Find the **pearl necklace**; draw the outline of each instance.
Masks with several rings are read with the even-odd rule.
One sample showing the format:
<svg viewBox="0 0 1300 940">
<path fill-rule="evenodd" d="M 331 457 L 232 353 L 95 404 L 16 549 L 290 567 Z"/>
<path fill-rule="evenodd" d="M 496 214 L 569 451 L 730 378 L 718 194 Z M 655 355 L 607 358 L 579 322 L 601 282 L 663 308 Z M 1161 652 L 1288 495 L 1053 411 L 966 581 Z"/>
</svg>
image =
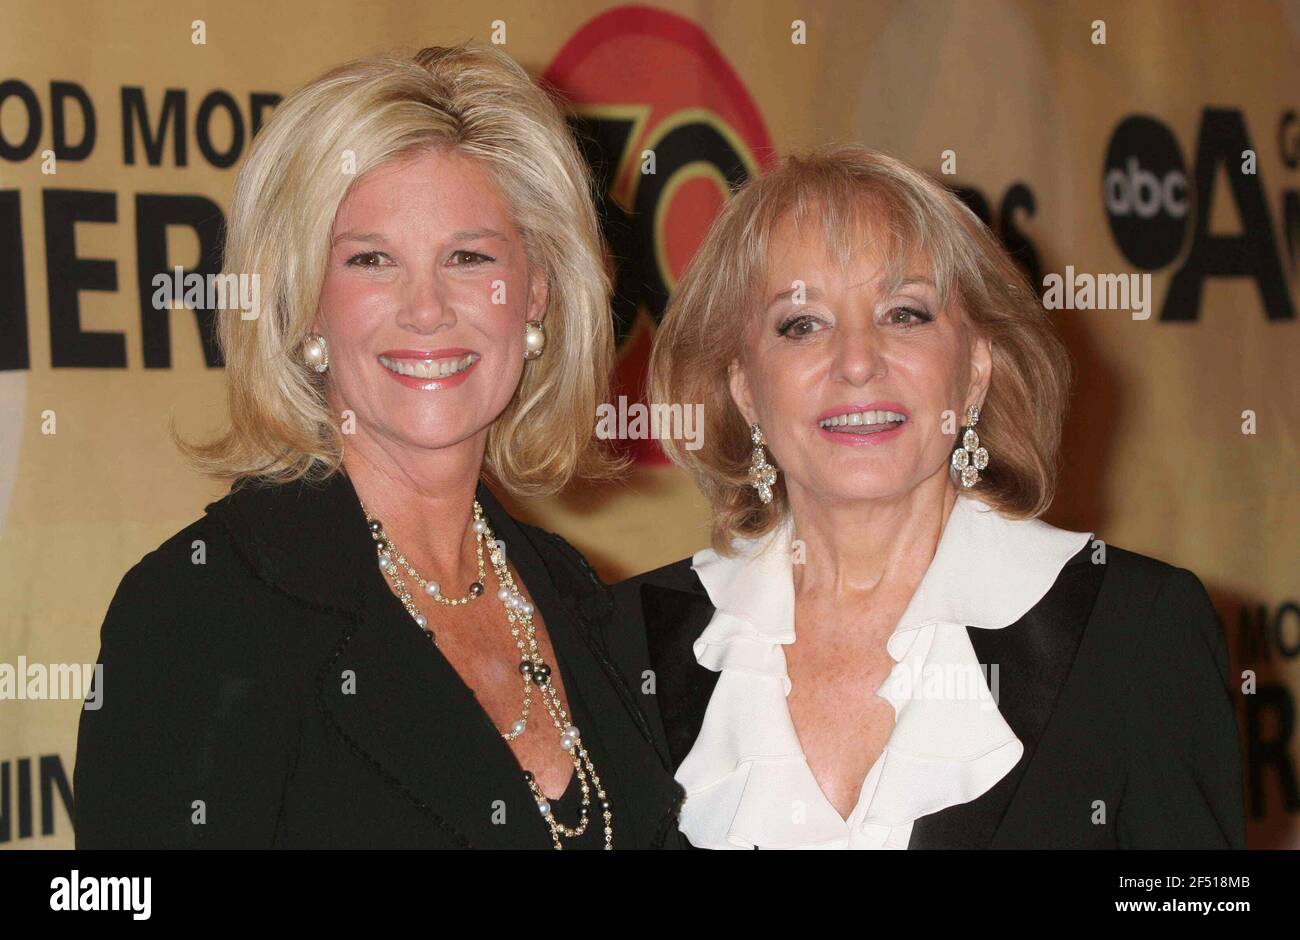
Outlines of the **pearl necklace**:
<svg viewBox="0 0 1300 940">
<path fill-rule="evenodd" d="M 497 597 L 505 607 L 507 623 L 521 656 L 519 671 L 524 682 L 521 715 L 502 736 L 507 743 L 522 735 L 527 727 L 534 686 L 539 690 L 543 705 L 560 735 L 559 743 L 571 759 L 582 794 L 580 818 L 576 826 L 568 827 L 555 818 L 551 805 L 539 788 L 532 773 L 524 770 L 524 779 L 550 832 L 555 850 L 563 849 L 562 838 L 577 838 L 587 831 L 592 788 L 600 802 L 604 829 L 604 849 L 613 849 L 612 813 L 609 801 L 589 754 L 581 742 L 579 729 L 572 724 L 556 689 L 550 682 L 551 668 L 542 658 L 533 623 L 534 606 L 521 595 L 506 563 L 503 549 L 493 536 L 480 503 L 474 500 L 473 511 L 479 581 L 471 584 L 468 596 L 456 599 L 442 597 L 438 584 L 423 579 L 395 547 L 378 520 L 362 506 L 372 537 L 376 543 L 379 568 L 394 584 L 399 600 L 426 637 L 436 645 L 436 638 L 428 620 L 418 609 L 402 575 L 403 567 L 429 597 L 450 607 L 466 603 L 484 592 L 484 543 L 492 543 L 488 553 L 499 587 Z"/>
</svg>

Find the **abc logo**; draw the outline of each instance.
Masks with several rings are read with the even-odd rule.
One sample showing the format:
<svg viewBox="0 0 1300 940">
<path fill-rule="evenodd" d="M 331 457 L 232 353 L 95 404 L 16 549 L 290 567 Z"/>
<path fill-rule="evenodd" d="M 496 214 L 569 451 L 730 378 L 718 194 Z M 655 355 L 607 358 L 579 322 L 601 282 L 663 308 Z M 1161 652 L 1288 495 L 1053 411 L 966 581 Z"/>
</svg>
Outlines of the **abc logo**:
<svg viewBox="0 0 1300 940">
<path fill-rule="evenodd" d="M 1126 119 L 1116 128 L 1108 147 L 1103 174 L 1103 199 L 1112 234 L 1125 257 L 1138 268 L 1148 270 L 1164 267 L 1176 258 L 1183 244 L 1191 208 L 1191 193 L 1181 152 L 1173 134 L 1161 121 L 1145 116 L 1133 116 Z"/>
</svg>

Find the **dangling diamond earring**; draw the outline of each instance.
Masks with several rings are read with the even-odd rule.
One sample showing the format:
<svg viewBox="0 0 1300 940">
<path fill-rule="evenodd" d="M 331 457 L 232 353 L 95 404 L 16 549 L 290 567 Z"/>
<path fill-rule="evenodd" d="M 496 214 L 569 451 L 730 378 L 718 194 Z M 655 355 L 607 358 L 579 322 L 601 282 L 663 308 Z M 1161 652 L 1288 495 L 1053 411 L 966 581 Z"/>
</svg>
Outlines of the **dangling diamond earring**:
<svg viewBox="0 0 1300 940">
<path fill-rule="evenodd" d="M 989 453 L 980 443 L 979 437 L 974 429 L 980 417 L 980 413 L 977 405 L 971 405 L 968 409 L 966 419 L 966 427 L 962 436 L 962 445 L 954 450 L 951 457 L 951 468 L 958 474 L 962 486 L 968 489 L 975 486 L 980 479 L 979 472 L 987 467 L 989 462 Z"/>
<path fill-rule="evenodd" d="M 311 333 L 303 344 L 303 359 L 306 365 L 313 369 L 318 373 L 323 373 L 327 370 L 329 362 L 328 350 L 325 338 L 321 334 Z"/>
<path fill-rule="evenodd" d="M 753 451 L 750 472 L 750 485 L 755 487 L 763 504 L 769 504 L 772 499 L 772 486 L 776 483 L 777 469 L 767 462 L 764 446 L 766 442 L 760 428 L 757 424 L 751 424 L 751 438 L 753 445 Z"/>
<path fill-rule="evenodd" d="M 546 344 L 546 338 L 541 320 L 530 320 L 526 322 L 524 360 L 535 360 L 543 354 Z"/>
</svg>

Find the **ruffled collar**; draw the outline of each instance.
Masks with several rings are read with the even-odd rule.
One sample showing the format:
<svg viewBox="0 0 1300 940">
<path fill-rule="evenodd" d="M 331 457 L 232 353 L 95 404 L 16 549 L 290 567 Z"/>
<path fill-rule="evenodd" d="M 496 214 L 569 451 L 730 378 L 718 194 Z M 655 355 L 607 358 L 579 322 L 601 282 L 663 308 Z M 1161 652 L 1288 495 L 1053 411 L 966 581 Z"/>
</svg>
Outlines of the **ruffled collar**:
<svg viewBox="0 0 1300 940">
<path fill-rule="evenodd" d="M 1000 629 L 1019 621 L 1050 589 L 1064 565 L 1084 546 L 1092 534 L 1062 531 L 1037 520 L 1011 520 L 975 498 L 958 496 L 930 566 L 886 644 L 895 665 L 878 691 L 895 709 L 895 727 L 881 755 L 865 779 L 857 805 L 846 821 L 827 801 L 805 761 L 785 700 L 790 690 L 783 646 L 794 642 L 793 531 L 788 521 L 763 538 L 733 542 L 735 557 L 723 557 L 709 548 L 694 554 L 692 567 L 709 595 L 716 613 L 693 647 L 698 663 L 720 674 L 706 710 L 700 735 L 675 775 L 687 792 L 680 827 L 694 845 L 712 848 L 791 847 L 906 848 L 914 819 L 981 796 L 1017 764 L 1024 748 L 995 706 L 996 674 L 983 672 L 965 628 Z"/>
</svg>

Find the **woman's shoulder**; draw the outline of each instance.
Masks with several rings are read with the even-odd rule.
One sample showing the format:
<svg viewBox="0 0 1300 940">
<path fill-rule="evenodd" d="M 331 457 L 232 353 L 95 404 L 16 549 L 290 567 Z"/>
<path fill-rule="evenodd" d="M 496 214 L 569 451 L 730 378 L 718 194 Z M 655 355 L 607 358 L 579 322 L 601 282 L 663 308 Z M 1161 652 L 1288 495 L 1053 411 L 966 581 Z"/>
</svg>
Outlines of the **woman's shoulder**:
<svg viewBox="0 0 1300 940">
<path fill-rule="evenodd" d="M 1130 768 L 1121 805 L 1117 809 L 1121 847 L 1245 847 L 1245 826 L 1241 795 L 1241 768 L 1230 654 L 1223 626 L 1204 583 L 1192 571 L 1146 555 L 1106 545 L 1103 576 L 1087 629 L 1094 632 L 1090 645 L 1088 685 L 1107 712 L 1120 716 Z M 1151 768 L 1160 768 L 1160 777 L 1152 777 Z"/>
<path fill-rule="evenodd" d="M 207 564 L 214 551 L 228 544 L 230 539 L 221 526 L 215 525 L 211 516 L 205 514 L 180 528 L 129 566 L 119 582 L 118 596 L 127 600 L 155 601 L 170 592 L 182 589 L 189 592 L 201 591 L 209 581 Z"/>
<path fill-rule="evenodd" d="M 633 625 L 636 632 L 652 640 L 652 645 L 660 648 L 665 645 L 689 648 L 705 625 L 714 608 L 706 590 L 692 566 L 694 555 L 679 560 L 622 580 L 613 586 L 612 593 L 620 621 Z"/>
<path fill-rule="evenodd" d="M 516 520 L 516 524 L 525 533 L 553 570 L 557 568 L 569 579 L 574 579 L 581 583 L 605 586 L 604 582 L 585 555 L 568 541 L 565 537 L 554 531 L 535 525 Z"/>
<path fill-rule="evenodd" d="M 511 517 L 514 524 L 526 535 L 546 564 L 553 580 L 561 588 L 567 587 L 581 594 L 597 592 L 607 595 L 621 591 L 630 582 L 668 574 L 670 569 L 683 566 L 687 577 L 694 578 L 690 569 L 691 557 L 652 572 L 611 584 L 604 580 L 584 554 L 559 533 Z M 686 578 L 678 578 L 682 583 L 686 583 Z"/>
<path fill-rule="evenodd" d="M 234 484 L 227 493 L 207 503 L 202 514 L 183 526 L 145 554 L 126 571 L 119 588 L 135 593 L 171 588 L 182 588 L 191 593 L 222 582 L 240 573 L 253 574 L 256 566 L 250 554 L 260 543 L 257 524 L 272 525 L 275 506 L 296 500 L 306 484 L 302 482 L 277 484 L 247 482 Z"/>
<path fill-rule="evenodd" d="M 511 517 L 513 523 L 531 544 L 544 565 L 548 576 L 558 591 L 570 601 L 580 601 L 594 597 L 607 604 L 610 596 L 610 586 L 599 574 L 584 553 L 577 548 L 558 532 Z"/>
<path fill-rule="evenodd" d="M 1104 631 L 1110 649 L 1140 675 L 1138 682 L 1145 684 L 1158 675 L 1180 686 L 1199 677 L 1217 678 L 1222 685 L 1227 683 L 1229 656 L 1224 629 L 1210 595 L 1200 578 L 1188 569 L 1143 554 L 1108 545 L 1097 547 L 1087 560 L 1104 568 L 1090 619 L 1090 629 Z"/>
<path fill-rule="evenodd" d="M 255 615 L 255 608 L 276 593 L 269 579 L 276 559 L 285 554 L 267 541 L 266 532 L 278 526 L 270 508 L 276 503 L 291 502 L 302 486 L 289 484 L 274 486 L 233 486 L 227 494 L 205 505 L 203 513 L 168 536 L 126 569 L 110 602 L 101 633 L 102 641 L 116 640 L 142 646 L 146 641 L 164 646 L 192 642 L 197 634 L 212 633 L 205 646 L 225 640 L 234 645 L 244 644 L 263 619 Z"/>
<path fill-rule="evenodd" d="M 630 597 L 639 594 L 643 586 L 648 585 L 691 593 L 706 594 L 704 587 L 693 567 L 694 556 L 692 555 L 630 577 L 618 582 L 614 586 L 614 590 L 617 595 Z"/>
<path fill-rule="evenodd" d="M 1103 567 L 1104 573 L 1102 588 L 1117 599 L 1135 607 L 1199 600 L 1208 601 L 1208 593 L 1201 581 L 1192 571 L 1154 557 L 1097 541 L 1082 549 L 1078 560 Z"/>
<path fill-rule="evenodd" d="M 549 580 L 554 590 L 579 617 L 579 622 L 602 634 L 607 633 L 615 607 L 613 592 L 584 554 L 559 533 L 513 519 L 514 524 L 530 543 L 543 569 L 540 573 L 518 554 L 512 556 L 526 582 L 529 578 L 541 573 Z"/>
<path fill-rule="evenodd" d="M 179 689 L 188 687 L 190 696 L 202 695 L 223 677 L 252 675 L 254 662 L 265 652 L 267 639 L 258 635 L 259 618 L 251 615 L 249 605 L 256 602 L 251 582 L 230 574 L 230 541 L 206 515 L 184 526 L 129 567 L 119 581 L 100 624 L 98 661 L 102 664 L 106 681 L 114 688 L 132 687 L 139 696 L 146 690 L 176 708 Z"/>
<path fill-rule="evenodd" d="M 109 606 L 110 618 L 119 623 L 167 622 L 168 628 L 180 632 L 188 624 L 197 620 L 226 616 L 229 612 L 222 602 L 240 591 L 237 574 L 245 568 L 242 563 L 234 564 L 233 542 L 224 528 L 205 515 L 185 525 L 128 567 L 119 582 Z"/>
</svg>

